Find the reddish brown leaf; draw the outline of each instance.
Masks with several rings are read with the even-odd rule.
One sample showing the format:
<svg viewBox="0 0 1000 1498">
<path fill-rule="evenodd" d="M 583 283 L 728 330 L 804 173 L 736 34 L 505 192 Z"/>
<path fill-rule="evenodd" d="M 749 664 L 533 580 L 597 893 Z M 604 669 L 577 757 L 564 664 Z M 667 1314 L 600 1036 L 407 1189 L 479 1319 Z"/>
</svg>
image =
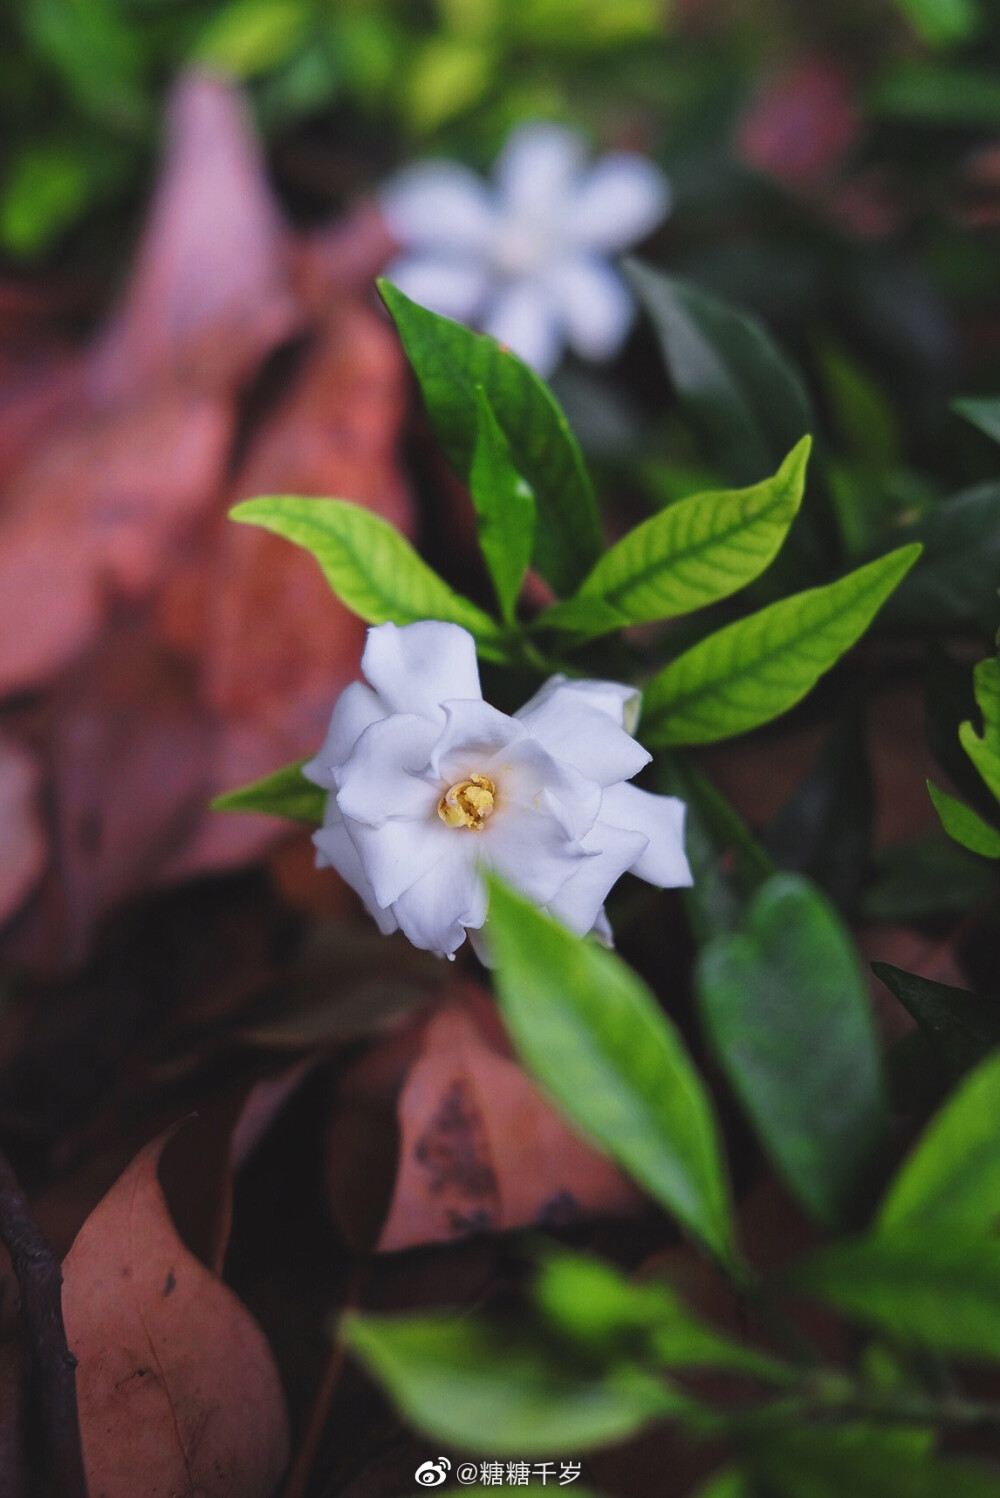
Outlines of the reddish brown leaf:
<svg viewBox="0 0 1000 1498">
<path fill-rule="evenodd" d="M 47 859 L 47 842 L 38 809 L 38 794 L 42 769 L 35 757 L 23 746 L 7 735 L 0 735 L 0 925 L 4 922 L 22 902 L 42 875 Z"/>
<path fill-rule="evenodd" d="M 288 1458 L 288 1435 L 283 1396 L 269 1348 L 253 1318 L 232 1292 L 182 1244 L 169 1214 L 156 1171 L 165 1141 L 162 1136 L 143 1150 L 84 1224 L 64 1264 L 64 1312 L 69 1343 L 79 1359 L 77 1382 L 85 1461 L 92 1498 L 161 1498 L 165 1493 L 208 1493 L 242 1498 L 270 1498 Z"/>
</svg>

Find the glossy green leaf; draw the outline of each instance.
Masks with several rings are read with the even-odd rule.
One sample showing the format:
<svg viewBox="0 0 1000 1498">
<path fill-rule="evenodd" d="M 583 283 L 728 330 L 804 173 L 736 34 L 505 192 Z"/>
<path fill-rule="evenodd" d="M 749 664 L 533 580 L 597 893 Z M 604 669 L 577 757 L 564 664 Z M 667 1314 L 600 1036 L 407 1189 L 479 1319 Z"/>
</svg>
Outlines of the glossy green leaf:
<svg viewBox="0 0 1000 1498">
<path fill-rule="evenodd" d="M 477 515 L 480 546 L 494 585 L 504 618 L 511 621 L 534 545 L 537 511 L 533 490 L 514 466 L 507 442 L 481 385 L 476 390 L 478 425 L 469 478 L 470 492 Z"/>
<path fill-rule="evenodd" d="M 1000 1216 L 1000 1054 L 996 1052 L 969 1074 L 934 1117 L 908 1155 L 886 1193 L 877 1219 L 880 1232 L 913 1226 L 955 1227 L 968 1232 L 992 1230 Z"/>
<path fill-rule="evenodd" d="M 537 617 L 537 627 L 557 627 L 595 635 L 628 625 L 676 617 L 731 595 L 758 576 L 777 554 L 803 498 L 811 437 L 798 443 L 772 478 L 744 490 L 696 494 L 664 509 L 632 530 L 600 559 L 573 599 L 556 605 Z"/>
<path fill-rule="evenodd" d="M 959 729 L 960 742 L 995 798 L 1000 802 L 1000 661 L 993 657 L 977 664 L 974 674 L 975 697 L 983 718 L 983 733 L 978 733 L 970 721 L 963 722 Z"/>
<path fill-rule="evenodd" d="M 626 264 L 627 273 L 656 328 L 672 383 L 684 410 L 702 434 L 712 455 L 737 482 L 752 482 L 775 470 L 786 453 L 814 426 L 802 381 L 758 321 L 704 290 L 633 261 Z"/>
<path fill-rule="evenodd" d="M 388 621 L 403 624 L 427 618 L 457 623 L 473 633 L 483 654 L 493 659 L 505 659 L 499 625 L 486 613 L 447 584 L 420 557 L 398 530 L 374 512 L 343 500 L 288 496 L 266 496 L 239 503 L 230 513 L 235 520 L 264 527 L 307 549 L 318 561 L 334 592 L 347 607 L 371 625 Z"/>
<path fill-rule="evenodd" d="M 957 399 L 952 402 L 952 409 L 969 421 L 996 442 L 1000 442 L 1000 396 L 993 397 L 966 397 Z"/>
<path fill-rule="evenodd" d="M 827 899 L 798 875 L 778 874 L 765 884 L 751 902 L 743 931 L 714 939 L 700 953 L 696 975 L 701 1006 L 715 1052 L 769 1156 L 804 1206 L 820 1221 L 831 1224 L 848 1216 L 884 1138 L 886 1119 L 885 1091 L 878 1042 L 866 986 L 849 936 Z"/>
<path fill-rule="evenodd" d="M 505 1021 L 522 1059 L 578 1129 L 622 1166 L 723 1261 L 733 1259 L 732 1206 L 711 1099 L 676 1030 L 637 975 L 613 953 L 571 934 L 513 891 L 493 883 L 486 932 L 496 964 L 496 989 Z"/>
<path fill-rule="evenodd" d="M 895 550 L 831 584 L 796 594 L 735 622 L 704 639 L 653 677 L 644 690 L 643 738 L 651 747 L 710 743 L 739 734 L 766 723 L 794 706 L 859 638 L 920 554 L 919 546 L 912 545 Z"/>
<path fill-rule="evenodd" d="M 1000 1045 L 1000 998 L 981 995 L 930 980 L 883 962 L 872 962 L 872 970 L 892 991 L 925 1033 L 935 1052 L 952 1075 L 959 1076 Z"/>
<path fill-rule="evenodd" d="M 602 546 L 596 503 L 580 449 L 557 402 L 541 379 L 515 355 L 487 337 L 420 307 L 383 279 L 378 285 L 417 377 L 437 437 L 460 477 L 468 479 L 477 435 L 476 386 L 482 386 L 509 445 L 514 465 L 533 489 L 539 510 L 533 561 L 540 572 L 560 592 L 572 592 L 599 555 Z"/>
<path fill-rule="evenodd" d="M 927 785 L 929 794 L 945 830 L 952 838 L 970 851 L 989 858 L 1000 858 L 1000 831 L 990 825 L 975 811 L 953 796 L 928 781 Z"/>
<path fill-rule="evenodd" d="M 350 1315 L 342 1325 L 343 1338 L 390 1395 L 404 1416 L 429 1435 L 467 1450 L 520 1457 L 551 1456 L 554 1451 L 573 1452 L 627 1438 L 651 1420 L 681 1410 L 687 1402 L 660 1379 L 628 1363 L 587 1368 L 557 1357 L 537 1338 L 529 1340 L 480 1320 L 441 1315 L 395 1317 Z"/>
<path fill-rule="evenodd" d="M 1000 1360 L 1000 1240 L 980 1234 L 959 1232 L 954 1225 L 937 1223 L 935 1232 L 921 1224 L 866 1238 L 840 1240 L 822 1250 L 794 1273 L 795 1285 L 831 1303 L 850 1316 L 898 1336 L 949 1353 Z"/>
<path fill-rule="evenodd" d="M 259 812 L 314 826 L 322 825 L 328 792 L 310 782 L 302 775 L 302 767 L 307 761 L 300 760 L 244 786 L 219 795 L 212 800 L 211 807 L 217 811 L 246 812 Z"/>
<path fill-rule="evenodd" d="M 872 1424 L 818 1429 L 801 1421 L 776 1427 L 769 1422 L 753 1442 L 749 1465 L 761 1484 L 752 1488 L 754 1494 L 765 1491 L 769 1498 L 1000 1498 L 1000 1480 L 984 1467 L 962 1460 L 932 1455 L 914 1431 L 881 1429 Z"/>
</svg>

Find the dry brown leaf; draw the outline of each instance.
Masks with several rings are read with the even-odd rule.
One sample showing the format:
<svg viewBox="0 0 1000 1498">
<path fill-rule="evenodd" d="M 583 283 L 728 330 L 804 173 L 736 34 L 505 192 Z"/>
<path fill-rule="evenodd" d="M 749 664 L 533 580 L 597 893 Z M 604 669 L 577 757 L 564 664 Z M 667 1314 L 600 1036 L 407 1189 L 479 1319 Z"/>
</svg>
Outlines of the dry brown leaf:
<svg viewBox="0 0 1000 1498">
<path fill-rule="evenodd" d="M 511 1057 L 489 1000 L 481 991 L 468 987 L 438 1010 L 416 1037 L 395 1037 L 344 1080 L 341 1106 L 330 1131 L 328 1182 L 334 1214 L 348 1239 L 357 1243 L 374 1230 L 376 1247 L 382 1252 L 459 1238 L 473 1232 L 501 1231 L 530 1224 L 562 1224 L 592 1216 L 641 1212 L 644 1200 L 611 1163 L 573 1132 Z M 386 1152 L 393 1135 L 398 1139 L 398 1158 L 387 1211 L 385 1202 Z M 395 1090 L 398 1123 L 386 1124 L 386 1104 Z M 368 1138 L 376 1149 L 364 1149 Z"/>
<path fill-rule="evenodd" d="M 288 1459 L 288 1434 L 283 1395 L 270 1351 L 257 1324 L 237 1297 L 180 1242 L 156 1173 L 166 1136 L 143 1149 L 84 1224 L 64 1263 L 63 1301 L 68 1340 L 79 1361 L 77 1384 L 84 1453 L 91 1498 L 161 1498 L 170 1493 L 228 1495 L 234 1498 L 270 1498 Z"/>
<path fill-rule="evenodd" d="M 0 926 L 15 911 L 41 877 L 48 857 L 47 841 L 38 808 L 38 795 L 41 778 L 41 765 L 28 749 L 6 734 L 0 734 Z"/>
</svg>

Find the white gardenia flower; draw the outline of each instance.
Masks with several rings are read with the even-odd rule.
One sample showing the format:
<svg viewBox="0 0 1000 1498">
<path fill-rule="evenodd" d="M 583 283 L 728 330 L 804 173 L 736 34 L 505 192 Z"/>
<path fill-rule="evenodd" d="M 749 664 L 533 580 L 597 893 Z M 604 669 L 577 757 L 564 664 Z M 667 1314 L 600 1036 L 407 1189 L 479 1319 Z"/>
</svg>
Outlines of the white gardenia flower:
<svg viewBox="0 0 1000 1498">
<path fill-rule="evenodd" d="M 442 160 L 424 162 L 402 171 L 380 191 L 380 205 L 388 228 L 405 253 L 385 270 L 388 279 L 419 303 L 443 315 L 484 329 L 545 375 L 554 368 L 566 343 L 585 359 L 602 360 L 618 351 L 630 327 L 635 308 L 629 291 L 608 258 L 646 236 L 669 210 L 669 184 L 652 162 L 633 152 L 615 152 L 587 167 L 582 137 L 555 124 L 531 123 L 514 130 L 497 161 L 492 187 L 462 165 Z"/>
<path fill-rule="evenodd" d="M 369 630 L 361 664 L 368 683 L 349 684 L 335 705 L 326 741 L 304 774 L 329 792 L 324 827 L 315 834 L 319 863 L 332 865 L 359 894 L 383 933 L 401 929 L 414 945 L 451 958 L 466 936 L 482 929 L 488 912 L 483 870 L 491 870 L 581 935 L 593 931 L 611 940 L 602 903 L 613 884 L 627 869 L 661 888 L 692 883 L 683 843 L 684 802 L 626 784 L 651 758 L 624 728 L 627 711 L 638 704 L 636 689 L 616 683 L 553 677 L 512 717 L 482 700 L 474 640 L 466 630 L 451 623 L 424 621 L 401 627 L 388 623 Z"/>
</svg>

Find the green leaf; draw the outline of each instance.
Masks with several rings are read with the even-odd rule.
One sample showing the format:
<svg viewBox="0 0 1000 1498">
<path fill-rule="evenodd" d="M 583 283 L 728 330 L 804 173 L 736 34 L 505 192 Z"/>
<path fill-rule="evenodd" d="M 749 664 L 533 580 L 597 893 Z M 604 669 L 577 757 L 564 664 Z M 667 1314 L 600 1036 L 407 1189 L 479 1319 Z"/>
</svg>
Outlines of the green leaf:
<svg viewBox="0 0 1000 1498">
<path fill-rule="evenodd" d="M 927 836 L 880 850 L 874 858 L 874 878 L 864 892 L 860 912 L 864 919 L 881 923 L 912 922 L 933 915 L 963 913 L 995 893 L 995 876 L 990 866 L 935 831 Z"/>
<path fill-rule="evenodd" d="M 905 582 L 887 608 L 884 622 L 893 626 L 938 634 L 942 626 L 956 627 L 974 623 L 994 632 L 1000 619 L 997 591 L 1000 574 L 1000 483 L 985 482 L 936 504 L 924 518 L 903 533 L 905 539 L 921 542 L 926 550 L 923 563 Z"/>
<path fill-rule="evenodd" d="M 302 767 L 307 761 L 299 760 L 240 788 L 219 795 L 210 802 L 212 810 L 238 812 L 258 812 L 316 826 L 323 824 L 324 812 L 328 793 L 321 788 L 310 783 L 302 774 Z"/>
<path fill-rule="evenodd" d="M 605 1261 L 589 1255 L 556 1251 L 545 1254 L 535 1286 L 535 1297 L 545 1317 L 562 1334 L 590 1350 L 609 1350 L 616 1345 L 646 1352 L 668 1368 L 712 1367 L 785 1384 L 797 1376 L 785 1365 L 763 1353 L 734 1341 L 699 1319 L 686 1307 L 671 1285 L 661 1279 L 630 1280 Z"/>
<path fill-rule="evenodd" d="M 898 7 L 902 10 L 921 39 L 932 45 L 941 45 L 962 40 L 976 31 L 979 19 L 977 8 L 973 0 L 896 0 Z"/>
<path fill-rule="evenodd" d="M 937 126 L 994 128 L 1000 125 L 1000 80 L 993 71 L 914 58 L 902 60 L 885 71 L 868 101 L 873 113 L 892 119 L 901 119 Z"/>
<path fill-rule="evenodd" d="M 772 1161 L 806 1208 L 821 1222 L 834 1223 L 848 1216 L 884 1138 L 886 1118 L 885 1090 L 877 1038 L 866 987 L 850 938 L 827 899 L 799 876 L 779 873 L 765 884 L 750 904 L 744 931 L 714 939 L 700 953 L 696 975 L 701 1006 L 716 1054 Z"/>
<path fill-rule="evenodd" d="M 883 962 L 872 962 L 872 970 L 891 990 L 925 1033 L 935 1052 L 954 1077 L 964 1073 L 1000 1044 L 1000 998 L 984 996 L 930 980 Z"/>
<path fill-rule="evenodd" d="M 989 1057 L 968 1075 L 932 1120 L 907 1157 L 887 1191 L 878 1216 L 878 1230 L 891 1232 L 900 1228 L 930 1226 L 969 1232 L 992 1230 L 1000 1215 L 1000 1052 Z"/>
<path fill-rule="evenodd" d="M 1000 1498 L 1000 1481 L 985 1468 L 966 1461 L 930 1455 L 910 1431 L 877 1429 L 869 1425 L 820 1430 L 800 1422 L 779 1427 L 768 1424 L 753 1443 L 751 1468 L 770 1498 L 896 1498 Z"/>
<path fill-rule="evenodd" d="M 970 720 L 963 722 L 959 729 L 960 742 L 994 797 L 1000 802 L 1000 662 L 995 657 L 979 662 L 974 671 L 974 685 L 976 700 L 983 717 L 983 734 L 977 734 Z"/>
<path fill-rule="evenodd" d="M 927 789 L 945 830 L 952 838 L 970 851 L 989 858 L 1000 858 L 1000 831 L 990 825 L 975 811 L 928 780 Z"/>
<path fill-rule="evenodd" d="M 839 1241 L 825 1248 L 793 1273 L 795 1286 L 823 1298 L 853 1318 L 878 1326 L 901 1338 L 958 1355 L 1000 1359 L 1000 1241 L 990 1237 L 958 1232 L 953 1224 L 938 1224 L 936 1233 L 921 1225 L 866 1238 Z"/>
<path fill-rule="evenodd" d="M 548 608 L 535 622 L 537 627 L 556 627 L 596 635 L 623 626 L 675 617 L 729 596 L 759 575 L 776 555 L 800 506 L 812 438 L 804 437 L 793 450 L 773 477 L 747 489 L 697 494 L 668 507 L 636 527 L 602 556 L 573 599 Z"/>
<path fill-rule="evenodd" d="M 757 320 L 697 287 L 632 261 L 626 263 L 626 272 L 657 330 L 672 383 L 684 410 L 702 434 L 712 455 L 737 482 L 753 482 L 774 471 L 784 456 L 814 425 L 802 380 Z"/>
<path fill-rule="evenodd" d="M 704 639 L 654 676 L 644 690 L 643 738 L 651 747 L 710 743 L 745 732 L 780 716 L 804 697 L 817 681 L 862 634 L 921 552 L 913 545 L 895 550 L 831 584 L 791 596 L 731 624 Z"/>
<path fill-rule="evenodd" d="M 304 547 L 317 559 L 334 592 L 348 608 L 372 625 L 390 620 L 400 625 L 428 618 L 460 624 L 475 636 L 483 654 L 492 659 L 506 659 L 500 629 L 493 619 L 468 599 L 452 590 L 420 557 L 396 528 L 364 507 L 343 500 L 288 496 L 266 496 L 242 502 L 229 511 L 232 519 L 261 526 Z"/>
<path fill-rule="evenodd" d="M 986 435 L 995 441 L 1000 443 L 1000 396 L 993 397 L 967 397 L 957 399 L 951 402 L 951 408 L 981 430 Z"/>
<path fill-rule="evenodd" d="M 716 1473 L 698 1489 L 694 1498 L 753 1498 L 750 1482 L 744 1472 L 734 1467 L 728 1467 Z"/>
<path fill-rule="evenodd" d="M 468 480 L 476 441 L 476 387 L 481 385 L 509 444 L 513 463 L 533 490 L 539 508 L 534 560 L 539 572 L 560 592 L 572 592 L 601 552 L 602 544 L 596 504 L 580 449 L 559 406 L 545 384 L 519 358 L 489 338 L 424 309 L 384 279 L 377 283 L 416 375 L 437 437 L 459 475 Z"/>
<path fill-rule="evenodd" d="M 477 515 L 480 546 L 492 579 L 505 621 L 512 621 L 517 600 L 531 556 L 536 531 L 537 509 L 532 488 L 514 467 L 507 441 L 496 419 L 482 386 L 476 386 L 478 425 L 469 478 L 470 492 Z"/>
<path fill-rule="evenodd" d="M 592 1368 L 571 1364 L 547 1350 L 540 1340 L 530 1340 L 479 1320 L 449 1316 L 384 1317 L 351 1315 L 343 1320 L 343 1338 L 390 1395 L 405 1417 L 425 1432 L 462 1449 L 523 1457 L 581 1450 L 630 1437 L 651 1420 L 683 1409 L 688 1402 L 657 1378 L 628 1363 Z"/>
<path fill-rule="evenodd" d="M 723 1261 L 732 1261 L 734 1250 L 731 1206 L 716 1120 L 710 1098 L 675 1029 L 637 975 L 613 953 L 571 934 L 503 885 L 492 883 L 487 935 L 497 965 L 496 988 L 504 1019 L 523 1060 L 574 1124 L 625 1169 Z"/>
</svg>

